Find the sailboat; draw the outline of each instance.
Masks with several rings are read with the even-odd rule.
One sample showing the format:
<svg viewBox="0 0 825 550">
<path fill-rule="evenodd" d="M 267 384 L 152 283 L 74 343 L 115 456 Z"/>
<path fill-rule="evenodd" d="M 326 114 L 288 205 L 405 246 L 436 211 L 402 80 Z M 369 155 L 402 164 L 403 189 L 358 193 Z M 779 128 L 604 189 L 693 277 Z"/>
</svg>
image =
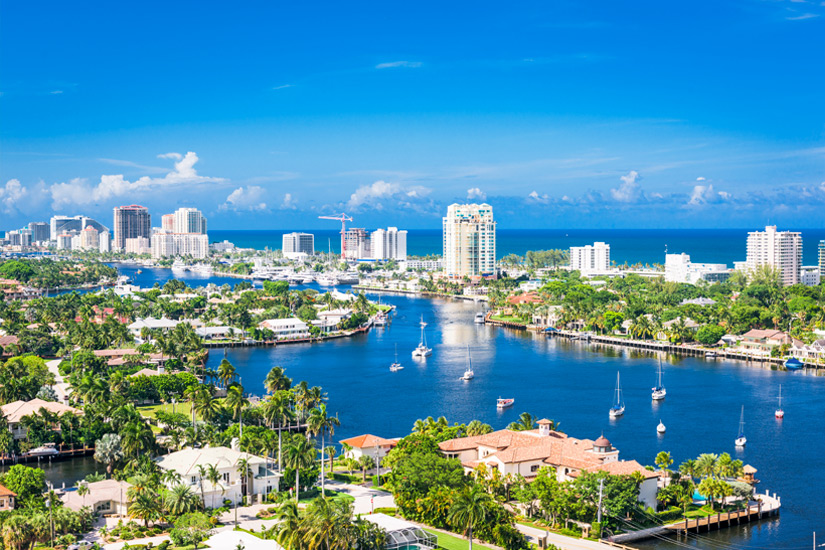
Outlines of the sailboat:
<svg viewBox="0 0 825 550">
<path fill-rule="evenodd" d="M 470 349 L 468 344 L 467 348 L 468 354 L 468 366 L 463 375 L 461 379 L 465 381 L 473 380 L 474 376 L 474 372 L 472 368 L 472 364 L 470 354 Z"/>
<path fill-rule="evenodd" d="M 747 439 L 744 433 L 744 404 L 741 411 L 739 427 L 739 434 L 735 442 L 736 447 L 743 447 L 747 444 Z"/>
<path fill-rule="evenodd" d="M 784 411 L 782 408 L 782 406 L 781 383 L 779 389 L 779 394 L 778 398 L 779 402 L 779 406 L 777 410 L 775 412 L 775 417 L 778 419 L 782 419 L 784 416 Z"/>
<path fill-rule="evenodd" d="M 414 357 L 421 357 L 421 358 L 429 356 L 432 354 L 432 349 L 427 347 L 426 343 L 425 330 L 424 330 L 427 324 L 423 321 L 423 315 L 422 315 L 420 324 L 421 328 L 421 339 L 419 345 L 413 350 L 412 355 Z"/>
<path fill-rule="evenodd" d="M 391 372 L 396 372 L 403 369 L 404 368 L 398 361 L 397 345 L 396 343 L 395 350 L 395 361 L 391 364 L 390 369 Z"/>
<path fill-rule="evenodd" d="M 622 391 L 620 385 L 620 374 L 621 373 L 617 372 L 617 382 L 615 390 L 615 401 L 609 412 L 610 417 L 615 418 L 623 415 L 625 410 L 625 406 L 622 395 Z"/>
<path fill-rule="evenodd" d="M 666 427 L 660 419 L 660 421 L 657 427 L 657 433 L 660 434 L 664 434 L 666 431 Z"/>
<path fill-rule="evenodd" d="M 662 366 L 661 357 L 660 355 L 657 374 L 658 374 L 657 380 L 657 384 L 652 390 L 652 400 L 661 400 L 665 398 L 666 394 L 666 390 L 663 384 L 663 371 Z"/>
</svg>

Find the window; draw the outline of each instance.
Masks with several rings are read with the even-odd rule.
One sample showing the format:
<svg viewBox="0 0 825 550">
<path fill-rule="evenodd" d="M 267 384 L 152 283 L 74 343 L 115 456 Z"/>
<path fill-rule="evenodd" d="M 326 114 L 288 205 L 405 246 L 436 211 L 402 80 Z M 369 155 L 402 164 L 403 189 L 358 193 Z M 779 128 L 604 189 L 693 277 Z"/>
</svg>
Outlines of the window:
<svg viewBox="0 0 825 550">
<path fill-rule="evenodd" d="M 222 476 L 224 483 L 229 483 L 229 479 L 230 475 L 228 472 L 224 472 L 222 475 Z"/>
<path fill-rule="evenodd" d="M 191 476 L 191 482 L 190 480 L 191 485 L 194 485 L 198 483 L 198 479 L 197 476 Z"/>
<path fill-rule="evenodd" d="M 530 470 L 532 474 L 538 471 L 540 467 L 540 465 L 532 465 Z"/>
</svg>

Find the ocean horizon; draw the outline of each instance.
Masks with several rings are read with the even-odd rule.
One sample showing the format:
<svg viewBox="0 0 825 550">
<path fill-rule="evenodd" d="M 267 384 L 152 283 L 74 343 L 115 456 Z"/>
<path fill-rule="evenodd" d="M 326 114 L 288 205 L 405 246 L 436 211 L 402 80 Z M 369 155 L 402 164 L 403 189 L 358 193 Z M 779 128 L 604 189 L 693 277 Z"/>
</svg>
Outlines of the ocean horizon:
<svg viewBox="0 0 825 550">
<path fill-rule="evenodd" d="M 701 263 L 723 263 L 732 267 L 734 261 L 745 261 L 747 233 L 756 229 L 745 229 L 498 229 L 496 255 L 498 259 L 510 254 L 523 255 L 529 250 L 566 249 L 599 241 L 605 242 L 611 246 L 611 260 L 617 263 L 664 264 L 666 253 L 685 253 L 691 256 L 691 261 Z M 281 250 L 281 235 L 295 231 L 315 234 L 315 250 L 340 253 L 340 231 L 331 229 L 315 230 L 300 229 L 274 230 L 213 230 L 209 232 L 210 242 L 229 241 L 242 248 Z M 409 229 L 407 239 L 407 254 L 413 256 L 423 256 L 442 253 L 442 229 Z M 818 260 L 818 242 L 825 239 L 825 229 L 792 229 L 802 233 L 803 245 L 803 265 L 815 265 Z"/>
</svg>

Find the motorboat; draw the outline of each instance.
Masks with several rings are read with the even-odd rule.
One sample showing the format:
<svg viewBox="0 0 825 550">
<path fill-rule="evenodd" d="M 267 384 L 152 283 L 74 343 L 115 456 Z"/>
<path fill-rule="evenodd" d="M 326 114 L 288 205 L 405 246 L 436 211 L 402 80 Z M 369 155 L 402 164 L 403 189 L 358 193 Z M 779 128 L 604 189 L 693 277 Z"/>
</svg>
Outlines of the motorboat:
<svg viewBox="0 0 825 550">
<path fill-rule="evenodd" d="M 660 355 L 657 375 L 657 385 L 652 388 L 652 400 L 663 400 L 666 396 L 666 389 L 663 384 L 663 371 L 662 366 L 661 357 Z"/>
<path fill-rule="evenodd" d="M 514 398 L 498 398 L 496 404 L 496 405 L 498 409 L 502 409 L 507 408 L 513 406 L 514 402 Z"/>
<path fill-rule="evenodd" d="M 419 345 L 413 350 L 412 355 L 414 357 L 422 358 L 430 356 L 432 353 L 432 349 L 427 347 L 426 343 L 425 328 L 427 324 L 423 321 L 423 314 L 420 322 L 421 330 L 421 339 Z"/>
<path fill-rule="evenodd" d="M 321 274 L 317 279 L 317 283 L 321 286 L 337 286 L 339 283 L 338 279 L 335 276 L 327 274 Z"/>
<path fill-rule="evenodd" d="M 744 406 L 743 404 L 741 411 L 739 427 L 739 434 L 735 441 L 735 447 L 743 447 L 747 444 L 747 439 L 744 433 Z"/>
<path fill-rule="evenodd" d="M 42 446 L 32 449 L 28 451 L 27 456 L 37 457 L 41 457 L 54 456 L 59 454 L 59 451 L 55 447 L 55 443 L 47 443 Z"/>
<path fill-rule="evenodd" d="M 485 316 L 483 312 L 480 312 L 476 313 L 475 318 L 474 320 L 475 324 L 484 324 L 485 322 Z"/>
<path fill-rule="evenodd" d="M 622 391 L 620 385 L 620 373 L 617 372 L 617 380 L 616 387 L 614 392 L 615 396 L 614 404 L 610 409 L 609 414 L 610 418 L 615 418 L 619 417 L 623 415 L 625 410 L 625 405 L 623 400 Z"/>
<path fill-rule="evenodd" d="M 707 351 L 705 354 L 705 358 L 708 359 L 714 359 L 718 357 L 718 354 L 714 351 Z"/>
<path fill-rule="evenodd" d="M 785 368 L 789 370 L 799 370 L 803 368 L 804 364 L 798 359 L 794 357 L 790 357 L 792 358 L 787 359 L 784 363 Z"/>
<path fill-rule="evenodd" d="M 660 434 L 664 434 L 666 431 L 666 427 L 662 422 L 661 419 L 657 427 L 657 433 Z"/>
<path fill-rule="evenodd" d="M 461 379 L 465 381 L 473 380 L 474 376 L 474 372 L 472 366 L 469 344 L 467 348 L 468 354 L 468 365 Z"/>
<path fill-rule="evenodd" d="M 779 394 L 778 399 L 779 401 L 779 405 L 775 412 L 775 416 L 778 420 L 784 418 L 784 411 L 782 407 L 782 405 L 781 384 L 780 383 L 779 390 Z"/>
</svg>

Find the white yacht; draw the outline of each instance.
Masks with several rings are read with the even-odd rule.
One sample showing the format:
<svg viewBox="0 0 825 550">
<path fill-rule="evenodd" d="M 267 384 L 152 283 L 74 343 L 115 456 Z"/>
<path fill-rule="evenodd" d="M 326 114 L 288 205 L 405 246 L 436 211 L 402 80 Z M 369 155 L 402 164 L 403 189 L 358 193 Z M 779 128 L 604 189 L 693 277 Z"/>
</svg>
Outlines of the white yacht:
<svg viewBox="0 0 825 550">
<path fill-rule="evenodd" d="M 323 274 L 317 277 L 317 283 L 321 286 L 337 286 L 339 283 L 338 279 L 334 275 L 328 274 Z"/>
<path fill-rule="evenodd" d="M 666 389 L 663 384 L 663 372 L 662 368 L 661 357 L 659 357 L 657 384 L 652 390 L 652 400 L 663 400 L 666 396 Z"/>
<path fill-rule="evenodd" d="M 413 350 L 412 355 L 414 358 L 417 357 L 422 358 L 430 356 L 432 353 L 432 348 L 427 347 L 426 343 L 425 328 L 427 325 L 423 320 L 423 314 L 420 322 L 421 330 L 421 339 L 419 345 Z"/>
<path fill-rule="evenodd" d="M 472 363 L 470 353 L 469 345 L 467 346 L 468 356 L 468 365 L 466 370 L 461 378 L 462 380 L 467 381 L 474 379 L 474 372 L 472 367 Z"/>
<path fill-rule="evenodd" d="M 664 434 L 666 431 L 666 427 L 662 422 L 661 419 L 657 427 L 657 433 L 660 434 Z"/>
<path fill-rule="evenodd" d="M 55 443 L 47 443 L 42 446 L 32 449 L 26 453 L 29 456 L 33 456 L 37 457 L 42 456 L 51 456 L 58 455 L 59 451 L 55 447 Z"/>
<path fill-rule="evenodd" d="M 485 322 L 485 316 L 483 312 L 477 312 L 475 316 L 475 321 L 474 319 L 475 324 L 484 324 Z"/>
</svg>

